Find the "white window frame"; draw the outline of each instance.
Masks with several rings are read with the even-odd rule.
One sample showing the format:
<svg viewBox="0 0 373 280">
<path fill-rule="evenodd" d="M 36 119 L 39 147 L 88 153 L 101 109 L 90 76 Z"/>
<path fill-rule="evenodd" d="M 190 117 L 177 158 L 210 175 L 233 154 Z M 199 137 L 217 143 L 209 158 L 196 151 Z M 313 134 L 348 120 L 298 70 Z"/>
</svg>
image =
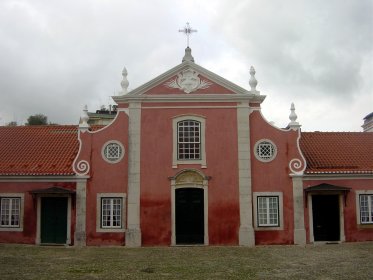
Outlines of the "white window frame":
<svg viewBox="0 0 373 280">
<path fill-rule="evenodd" d="M 97 201 L 96 228 L 96 232 L 125 232 L 125 228 L 126 224 L 125 225 L 126 217 L 126 194 L 124 193 L 98 193 L 97 196 Z M 102 223 L 103 199 L 121 199 L 121 219 L 120 217 L 121 225 L 119 226 L 103 226 Z"/>
<path fill-rule="evenodd" d="M 20 232 L 18 231 L 23 231 L 24 203 L 24 193 L 0 193 L 0 209 L 2 212 L 2 199 L 10 199 L 14 200 L 15 199 L 19 199 L 18 219 L 19 223 L 18 225 L 1 225 L 1 221 L 0 223 L 0 231 L 15 231 Z M 0 219 L 1 220 L 1 216 Z"/>
<path fill-rule="evenodd" d="M 201 123 L 198 121 L 192 120 L 187 120 L 177 122 L 177 130 L 178 138 L 177 142 L 178 150 L 178 160 L 201 160 L 201 154 L 200 150 L 201 146 L 201 140 L 200 136 L 201 128 Z M 189 152 L 179 152 L 182 150 L 181 146 L 188 146 L 184 149 L 194 150 Z M 193 136 L 186 137 L 184 134 L 187 131 L 194 134 Z M 191 131 L 193 127 L 193 132 Z M 198 133 L 198 136 L 195 134 Z M 198 152 L 195 150 L 198 149 Z"/>
<path fill-rule="evenodd" d="M 356 191 L 356 210 L 357 220 L 357 224 L 364 225 L 373 225 L 373 190 L 359 190 L 361 191 Z M 369 220 L 368 222 L 364 222 L 360 219 L 362 219 L 361 214 L 361 197 L 363 196 L 368 196 L 368 216 Z"/>
<path fill-rule="evenodd" d="M 276 158 L 277 154 L 277 147 L 274 143 L 274 142 L 268 139 L 260 139 L 262 140 L 257 141 L 254 146 L 254 154 L 257 160 L 261 161 L 262 162 L 270 162 L 272 161 Z M 271 157 L 265 158 L 261 157 L 257 150 L 261 147 L 260 146 L 267 143 L 273 146 L 273 151 Z"/>
<path fill-rule="evenodd" d="M 202 168 L 206 168 L 206 161 L 205 138 L 205 134 L 206 118 L 202 116 L 192 115 L 180 115 L 182 116 L 177 116 L 173 118 L 172 123 L 173 121 L 173 156 L 172 167 L 177 168 L 179 164 L 200 164 Z M 188 120 L 195 121 L 200 123 L 200 159 L 178 159 L 178 123 L 184 121 Z"/>
<path fill-rule="evenodd" d="M 124 156 L 125 152 L 125 151 L 124 147 L 122 143 L 116 140 L 109 140 L 111 141 L 107 141 L 103 146 L 101 152 L 102 158 L 107 162 L 111 164 L 114 164 L 120 162 Z M 110 145 L 114 145 L 112 144 L 117 145 L 121 149 L 121 153 L 119 157 L 118 158 L 114 157 L 116 158 L 107 157 L 109 156 L 105 153 L 106 148 Z"/>
<path fill-rule="evenodd" d="M 281 192 L 255 192 L 253 193 L 254 215 L 254 229 L 259 231 L 272 230 L 283 230 L 283 193 Z M 278 209 L 277 216 L 278 223 L 276 225 L 274 224 L 259 224 L 259 220 L 258 216 L 259 212 L 258 207 L 258 198 L 261 197 L 276 197 L 277 199 L 277 205 Z"/>
</svg>

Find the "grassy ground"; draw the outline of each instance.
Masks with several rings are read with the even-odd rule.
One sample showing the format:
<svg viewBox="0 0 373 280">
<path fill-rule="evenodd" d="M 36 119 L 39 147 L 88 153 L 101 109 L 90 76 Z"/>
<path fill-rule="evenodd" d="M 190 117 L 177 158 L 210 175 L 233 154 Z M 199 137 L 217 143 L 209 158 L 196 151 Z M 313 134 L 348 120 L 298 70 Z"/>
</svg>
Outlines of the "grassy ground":
<svg viewBox="0 0 373 280">
<path fill-rule="evenodd" d="M 260 246 L 253 248 L 231 247 L 195 247 L 141 248 L 131 249 L 120 247 L 101 248 L 97 247 L 76 248 L 27 246 L 27 245 L 0 245 L 0 279 L 146 279 L 324 279 L 373 279 L 373 242 L 366 243 L 353 243 L 334 245 L 324 245 L 300 247 L 296 246 Z"/>
</svg>

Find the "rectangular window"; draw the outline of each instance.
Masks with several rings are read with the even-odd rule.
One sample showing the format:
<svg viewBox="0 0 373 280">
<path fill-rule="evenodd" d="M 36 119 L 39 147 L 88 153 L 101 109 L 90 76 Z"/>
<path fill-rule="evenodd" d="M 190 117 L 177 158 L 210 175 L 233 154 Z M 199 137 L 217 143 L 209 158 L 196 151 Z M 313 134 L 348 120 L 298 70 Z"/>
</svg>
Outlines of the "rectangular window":
<svg viewBox="0 0 373 280">
<path fill-rule="evenodd" d="M 101 227 L 104 228 L 121 228 L 122 226 L 122 198 L 101 198 Z"/>
<path fill-rule="evenodd" d="M 201 123 L 197 121 L 191 120 L 185 120 L 177 123 L 177 134 L 178 140 L 177 138 L 178 159 L 185 160 L 192 160 L 201 159 Z"/>
<path fill-rule="evenodd" d="M 0 202 L 0 227 L 20 228 L 20 220 L 21 202 L 21 198 L 19 197 L 1 197 Z"/>
<path fill-rule="evenodd" d="M 258 196 L 257 199 L 257 218 L 258 226 L 262 227 L 269 226 L 267 227 L 279 226 L 279 197 L 277 196 Z"/>
<path fill-rule="evenodd" d="M 360 212 L 360 220 L 361 224 L 373 224 L 373 194 L 365 194 L 359 196 Z"/>
</svg>

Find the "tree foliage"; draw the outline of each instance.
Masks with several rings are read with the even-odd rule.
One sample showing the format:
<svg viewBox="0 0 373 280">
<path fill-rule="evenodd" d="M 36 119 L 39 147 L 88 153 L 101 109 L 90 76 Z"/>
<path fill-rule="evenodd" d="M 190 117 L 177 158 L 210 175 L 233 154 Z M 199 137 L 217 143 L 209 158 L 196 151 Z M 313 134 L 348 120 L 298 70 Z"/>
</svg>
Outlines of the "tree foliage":
<svg viewBox="0 0 373 280">
<path fill-rule="evenodd" d="M 36 115 L 31 115 L 27 120 L 26 126 L 27 125 L 46 125 L 48 124 L 48 120 L 47 116 L 46 116 L 42 114 L 34 114 Z"/>
<path fill-rule="evenodd" d="M 16 126 L 19 124 L 15 121 L 12 121 L 8 123 L 7 122 L 6 126 L 13 126 L 11 127 Z"/>
</svg>

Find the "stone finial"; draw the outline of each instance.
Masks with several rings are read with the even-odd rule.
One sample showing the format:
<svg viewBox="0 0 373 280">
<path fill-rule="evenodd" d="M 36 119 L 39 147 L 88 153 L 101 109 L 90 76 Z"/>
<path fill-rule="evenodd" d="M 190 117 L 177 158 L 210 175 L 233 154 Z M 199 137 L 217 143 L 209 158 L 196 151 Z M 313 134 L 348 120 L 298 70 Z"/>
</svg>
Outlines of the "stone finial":
<svg viewBox="0 0 373 280">
<path fill-rule="evenodd" d="M 289 126 L 290 129 L 296 130 L 300 128 L 300 126 L 298 122 L 295 120 L 297 120 L 297 116 L 295 112 L 295 108 L 294 103 L 291 103 L 291 109 L 290 107 L 291 112 L 289 116 L 290 121 L 291 121 L 288 126 Z"/>
<path fill-rule="evenodd" d="M 191 48 L 187 47 L 185 50 L 185 54 L 182 60 L 182 62 L 188 61 L 193 62 L 194 62 L 194 59 L 191 53 L 192 49 L 191 51 Z"/>
<path fill-rule="evenodd" d="M 260 93 L 256 90 L 256 87 L 258 83 L 258 82 L 255 77 L 256 72 L 253 66 L 251 66 L 250 69 L 250 77 L 249 84 L 251 88 L 251 92 L 255 94 L 256 94 Z"/>
<path fill-rule="evenodd" d="M 81 117 L 80 118 L 79 129 L 84 131 L 89 129 L 90 126 L 89 126 L 88 122 L 89 118 L 88 113 L 88 109 L 87 105 L 85 105 L 82 111 Z"/>
<path fill-rule="evenodd" d="M 290 121 L 291 119 L 291 122 L 296 122 L 297 116 L 295 112 L 295 108 L 294 103 L 291 103 L 291 109 L 290 107 L 291 113 L 289 116 Z"/>
<path fill-rule="evenodd" d="M 122 71 L 122 74 L 123 78 L 121 82 L 122 92 L 121 90 L 121 95 L 123 95 L 127 94 L 128 90 L 129 82 L 127 78 L 128 73 L 126 68 L 124 67 Z"/>
</svg>

